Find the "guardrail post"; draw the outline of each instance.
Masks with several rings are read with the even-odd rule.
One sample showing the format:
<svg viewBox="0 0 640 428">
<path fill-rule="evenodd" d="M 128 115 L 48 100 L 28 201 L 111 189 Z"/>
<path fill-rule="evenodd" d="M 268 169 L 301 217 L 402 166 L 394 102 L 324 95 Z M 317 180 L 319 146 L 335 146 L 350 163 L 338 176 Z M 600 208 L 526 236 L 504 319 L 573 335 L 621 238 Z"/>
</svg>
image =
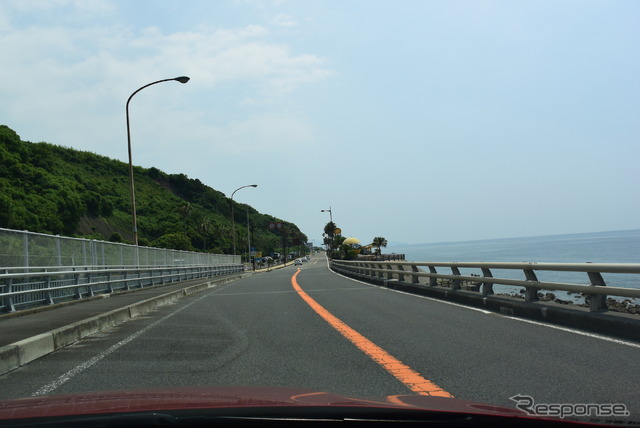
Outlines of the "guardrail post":
<svg viewBox="0 0 640 428">
<path fill-rule="evenodd" d="M 437 286 L 437 277 L 429 277 L 429 286 L 433 287 L 436 286 Z M 436 270 L 435 266 L 428 266 L 429 268 L 429 272 L 433 274 L 437 274 L 437 270 Z"/>
<path fill-rule="evenodd" d="M 47 289 L 46 295 L 45 304 L 54 304 L 54 302 L 50 288 L 51 284 L 51 277 L 49 276 L 47 276 L 46 283 Z"/>
<path fill-rule="evenodd" d="M 5 311 L 8 312 L 13 312 L 15 311 L 15 307 L 12 296 L 7 296 L 5 302 L 6 302 L 5 307 Z M 14 279 L 10 278 L 9 279 L 6 288 L 8 292 L 12 292 L 13 290 L 12 284 Z"/>
<path fill-rule="evenodd" d="M 23 263 L 24 267 L 26 267 L 30 266 L 29 259 L 29 234 L 24 232 L 23 237 Z"/>
<path fill-rule="evenodd" d="M 369 276 L 368 266 L 366 262 L 365 263 L 364 261 L 359 263 L 360 269 L 360 274 L 363 276 Z"/>
<path fill-rule="evenodd" d="M 56 255 L 58 264 L 58 266 L 62 266 L 63 265 L 62 260 L 62 255 L 60 243 L 60 239 L 61 238 L 57 237 L 54 242 L 55 242 L 56 251 Z"/>
<path fill-rule="evenodd" d="M 393 279 L 393 274 L 391 272 L 387 272 L 387 279 Z M 390 271 L 392 268 L 392 264 L 390 263 L 385 264 L 387 265 L 386 270 Z"/>
<path fill-rule="evenodd" d="M 457 279 L 453 279 L 451 287 L 452 291 L 459 290 L 461 287 L 461 280 Z M 460 276 L 461 274 L 458 267 L 456 266 L 451 266 L 452 274 L 456 276 Z"/>
<path fill-rule="evenodd" d="M 525 287 L 525 301 L 530 302 L 537 301 L 539 300 L 538 295 L 538 289 L 534 287 Z M 524 269 L 523 271 L 525 275 L 526 280 L 536 282 L 538 282 L 538 279 L 535 273 L 532 269 Z"/>
<path fill-rule="evenodd" d="M 384 274 L 383 269 L 384 271 L 384 267 L 380 262 L 378 265 L 378 269 L 380 269 L 380 271 L 378 273 L 378 278 L 383 279 L 384 279 Z"/>
<path fill-rule="evenodd" d="M 375 278 L 375 272 L 373 271 L 374 267 L 374 265 L 368 262 L 366 262 L 364 266 L 365 266 L 364 274 L 372 278 Z"/>
<path fill-rule="evenodd" d="M 82 299 L 82 294 L 80 290 L 81 278 L 80 280 L 81 274 L 80 272 L 79 272 L 75 274 L 75 283 L 77 287 L 75 289 L 75 298 L 78 299 Z"/>
<path fill-rule="evenodd" d="M 493 283 L 483 283 L 482 286 L 482 295 L 490 295 L 494 294 L 493 287 Z M 481 268 L 481 270 L 484 278 L 485 277 L 491 278 L 493 277 L 491 272 L 489 268 L 483 268 L 485 267 Z"/>
<path fill-rule="evenodd" d="M 405 274 L 398 274 L 398 280 L 400 281 L 404 281 Z M 403 265 L 399 264 L 397 266 L 398 270 L 404 271 Z"/>
<path fill-rule="evenodd" d="M 609 309 L 606 302 L 606 295 L 602 294 L 593 294 L 589 295 L 590 299 L 590 311 L 594 312 L 599 311 L 605 311 Z M 600 272 L 587 272 L 592 286 L 607 286 Z"/>
<path fill-rule="evenodd" d="M 412 275 L 412 284 L 418 284 L 419 282 L 419 276 L 417 275 Z M 412 271 L 413 273 L 419 272 L 419 270 L 417 266 L 415 265 L 411 265 Z"/>
<path fill-rule="evenodd" d="M 92 283 L 92 275 L 90 272 L 87 277 L 88 283 L 88 288 L 87 286 L 88 291 L 88 295 L 89 297 L 93 297 L 94 296 L 94 292 L 91 285 Z"/>
</svg>

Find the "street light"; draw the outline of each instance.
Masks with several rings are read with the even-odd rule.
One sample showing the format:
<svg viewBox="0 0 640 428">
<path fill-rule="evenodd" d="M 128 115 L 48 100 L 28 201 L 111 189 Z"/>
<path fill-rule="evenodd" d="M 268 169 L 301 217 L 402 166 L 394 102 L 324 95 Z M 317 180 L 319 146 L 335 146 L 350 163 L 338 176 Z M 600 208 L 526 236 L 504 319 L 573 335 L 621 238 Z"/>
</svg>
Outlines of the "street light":
<svg viewBox="0 0 640 428">
<path fill-rule="evenodd" d="M 247 185 L 240 187 L 233 192 L 231 196 L 231 211 L 232 225 L 233 247 L 233 255 L 237 254 L 236 253 L 236 247 L 235 226 L 234 212 L 233 203 L 233 197 L 236 192 L 244 188 L 249 187 L 257 187 L 257 184 L 253 184 L 251 185 Z"/>
<path fill-rule="evenodd" d="M 321 212 L 329 212 L 330 214 L 330 220 L 333 224 L 332 218 L 332 214 L 331 205 L 330 208 L 327 210 L 321 210 Z"/>
<path fill-rule="evenodd" d="M 250 226 L 248 213 L 248 210 L 249 206 L 247 205 L 246 215 L 247 217 L 247 248 L 248 246 L 247 261 L 250 262 L 251 260 L 251 247 Z M 254 260 L 253 266 L 253 270 L 255 270 L 255 262 Z"/>
<path fill-rule="evenodd" d="M 333 225 L 332 215 L 332 212 L 331 205 L 328 210 L 321 210 L 321 212 L 329 212 L 330 216 L 330 221 Z M 333 246 L 333 235 L 332 233 L 330 237 L 331 239 L 331 249 Z M 331 252 L 332 251 L 329 251 L 329 255 Z"/>
<path fill-rule="evenodd" d="M 160 80 L 150 83 L 141 87 L 131 94 L 126 103 L 126 116 L 127 130 L 128 148 L 130 183 L 130 187 L 132 211 L 132 221 L 135 245 L 138 246 L 138 235 L 137 224 L 136 209 L 135 196 L 134 183 L 132 159 L 129 112 L 129 104 L 134 95 L 146 87 L 159 83 L 169 81 L 177 81 L 184 84 L 188 82 L 190 78 L 186 76 L 181 76 L 179 77 Z"/>
</svg>

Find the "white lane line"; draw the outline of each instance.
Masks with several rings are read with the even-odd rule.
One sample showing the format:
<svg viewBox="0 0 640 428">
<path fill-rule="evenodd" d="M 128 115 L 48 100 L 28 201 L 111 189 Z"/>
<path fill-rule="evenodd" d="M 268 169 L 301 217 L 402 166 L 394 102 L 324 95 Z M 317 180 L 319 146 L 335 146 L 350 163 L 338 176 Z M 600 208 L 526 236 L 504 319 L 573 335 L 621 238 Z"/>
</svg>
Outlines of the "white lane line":
<svg viewBox="0 0 640 428">
<path fill-rule="evenodd" d="M 136 332 L 90 359 L 78 365 L 62 375 L 55 380 L 43 386 L 30 396 L 37 396 L 49 394 L 76 376 L 128 343 L 132 341 L 147 331 L 177 314 L 203 299 L 209 296 L 209 293 L 202 296 L 158 320 Z M 225 288 L 224 287 L 213 291 L 216 292 Z"/>
<path fill-rule="evenodd" d="M 273 294 L 297 294 L 296 290 L 287 290 L 285 291 L 263 291 L 247 292 L 225 293 L 217 293 L 218 296 L 241 296 L 250 295 Z M 344 291 L 363 290 L 370 291 L 370 287 L 350 287 L 346 288 L 322 289 L 310 289 L 305 291 L 314 292 L 327 292 Z"/>
<path fill-rule="evenodd" d="M 327 262 L 327 266 L 331 272 L 344 278 L 357 282 L 386 290 L 404 294 L 433 301 L 460 307 L 481 312 L 488 315 L 492 315 L 510 319 L 517 321 L 533 324 L 540 326 L 563 331 L 580 335 L 614 343 L 635 348 L 640 348 L 640 344 L 610 337 L 584 331 L 531 320 L 504 315 L 493 312 L 445 301 L 424 296 L 417 295 L 368 283 L 342 275 L 330 269 Z"/>
<path fill-rule="evenodd" d="M 510 316 L 501 315 L 503 318 L 507 318 L 513 320 L 545 327 L 563 331 L 580 335 L 610 342 L 640 349 L 640 344 L 610 337 L 575 329 L 555 325 L 527 319 Z"/>
<path fill-rule="evenodd" d="M 457 307 L 482 313 L 488 315 L 494 314 L 494 312 L 464 305 L 452 302 L 445 301 L 429 297 L 393 289 L 369 283 L 359 280 L 348 277 L 336 272 L 331 270 L 334 274 L 350 280 L 356 282 L 367 285 L 371 287 L 375 287 L 387 291 L 394 292 L 414 297 L 432 301 L 449 305 Z"/>
</svg>

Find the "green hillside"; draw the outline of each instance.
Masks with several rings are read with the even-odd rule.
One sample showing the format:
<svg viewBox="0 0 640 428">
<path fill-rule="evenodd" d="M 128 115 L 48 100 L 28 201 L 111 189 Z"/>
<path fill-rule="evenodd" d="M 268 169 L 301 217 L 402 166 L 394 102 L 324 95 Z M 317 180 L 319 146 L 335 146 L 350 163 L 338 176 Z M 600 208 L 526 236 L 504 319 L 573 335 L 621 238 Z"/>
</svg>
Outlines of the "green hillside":
<svg viewBox="0 0 640 428">
<path fill-rule="evenodd" d="M 0 125 L 0 228 L 4 228 L 113 241 L 133 242 L 128 164 L 89 152 L 84 152 L 47 143 L 34 143 L 22 141 L 16 132 L 4 125 Z M 167 174 L 155 168 L 134 167 L 139 245 L 230 254 L 232 245 L 231 201 L 224 194 L 182 174 Z M 247 211 L 248 207 L 252 246 L 265 255 L 280 250 L 282 239 L 276 232 L 269 229 L 269 224 L 275 221 L 282 222 L 289 239 L 288 246 L 306 242 L 306 238 L 295 225 L 258 212 L 250 206 L 233 202 L 236 227 L 236 246 L 238 254 L 247 247 Z"/>
</svg>

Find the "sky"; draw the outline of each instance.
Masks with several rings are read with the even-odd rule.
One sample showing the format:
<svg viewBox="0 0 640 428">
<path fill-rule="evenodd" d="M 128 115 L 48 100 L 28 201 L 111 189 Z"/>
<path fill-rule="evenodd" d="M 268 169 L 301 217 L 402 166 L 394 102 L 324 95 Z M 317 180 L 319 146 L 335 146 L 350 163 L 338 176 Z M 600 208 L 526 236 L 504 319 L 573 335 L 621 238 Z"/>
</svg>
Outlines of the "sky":
<svg viewBox="0 0 640 428">
<path fill-rule="evenodd" d="M 129 106 L 133 164 L 174 174 L 182 173 L 230 196 L 239 186 L 258 184 L 235 193 L 234 200 L 297 225 L 315 244 L 321 244 L 323 228 L 331 216 L 345 236 L 354 236 L 364 244 L 381 235 L 394 245 L 636 229 L 640 227 L 640 0 L 476 0 L 472 1 L 264 0 L 169 1 L 165 0 L 0 0 L 0 122 L 15 130 L 24 141 L 58 144 L 128 162 L 125 105 L 131 93 L 150 82 L 185 75 L 191 79 L 186 85 L 170 80 L 137 92 Z"/>
</svg>

